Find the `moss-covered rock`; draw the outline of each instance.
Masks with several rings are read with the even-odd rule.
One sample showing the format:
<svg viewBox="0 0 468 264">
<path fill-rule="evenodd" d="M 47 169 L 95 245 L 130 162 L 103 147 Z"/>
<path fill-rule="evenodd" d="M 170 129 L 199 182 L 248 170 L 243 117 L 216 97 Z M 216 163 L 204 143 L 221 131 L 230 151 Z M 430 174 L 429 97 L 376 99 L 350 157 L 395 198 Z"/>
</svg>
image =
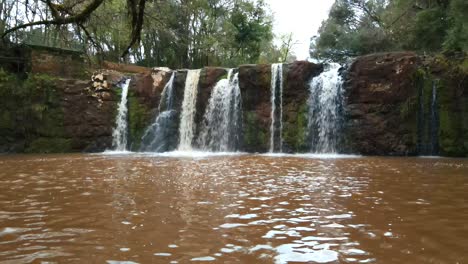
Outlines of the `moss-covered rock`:
<svg viewBox="0 0 468 264">
<path fill-rule="evenodd" d="M 44 147 L 44 144 L 37 144 L 45 142 L 44 138 L 50 139 L 53 144 L 46 152 L 51 152 L 55 150 L 60 152 L 67 151 L 69 148 L 62 148 L 64 144 L 54 144 L 58 141 L 54 139 L 65 137 L 63 117 L 63 110 L 61 107 L 62 94 L 56 85 L 57 78 L 42 74 L 32 74 L 25 81 L 18 80 L 14 77 L 0 70 L 0 92 L 2 96 L 0 98 L 0 124 L 0 133 L 3 139 L 0 142 L 4 151 L 23 151 L 16 148 L 16 142 L 24 142 L 24 151 L 31 152 L 36 152 L 40 150 L 39 146 Z M 43 140 L 37 141 L 40 137 Z"/>
<path fill-rule="evenodd" d="M 41 137 L 35 139 L 30 142 L 29 142 L 28 146 L 25 150 L 26 153 L 64 153 L 71 152 L 72 150 L 71 143 L 71 139 L 63 138 L 49 138 Z"/>
<path fill-rule="evenodd" d="M 243 135 L 244 135 L 243 141 L 245 150 L 251 152 L 265 152 L 268 150 L 269 142 L 269 134 L 265 133 L 265 130 L 261 128 L 258 115 L 255 111 L 244 112 L 244 131 Z"/>
<path fill-rule="evenodd" d="M 129 140 L 132 150 L 138 150 L 140 147 L 141 139 L 143 135 L 145 130 L 150 124 L 152 115 L 151 110 L 145 104 L 140 102 L 139 98 L 137 97 L 133 91 L 130 90 L 128 100 L 128 118 L 129 136 Z"/>
</svg>

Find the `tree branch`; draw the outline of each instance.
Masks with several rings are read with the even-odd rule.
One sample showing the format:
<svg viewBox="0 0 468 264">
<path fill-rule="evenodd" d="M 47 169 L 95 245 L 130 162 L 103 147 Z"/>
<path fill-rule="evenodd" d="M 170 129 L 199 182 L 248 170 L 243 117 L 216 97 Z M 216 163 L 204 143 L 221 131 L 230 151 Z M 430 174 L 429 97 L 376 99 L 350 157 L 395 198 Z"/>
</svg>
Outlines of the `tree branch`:
<svg viewBox="0 0 468 264">
<path fill-rule="evenodd" d="M 83 23 L 88 19 L 92 12 L 96 10 L 105 0 L 95 0 L 89 4 L 82 12 L 75 15 L 70 16 L 66 17 L 55 17 L 56 14 L 54 14 L 55 19 L 51 20 L 45 20 L 19 25 L 5 31 L 2 36 L 3 39 L 9 34 L 20 29 L 21 29 L 33 26 L 44 25 L 62 25 L 74 23 Z M 52 12 L 57 11 L 53 6 L 54 5 L 48 0 L 46 1 L 52 5 L 48 5 Z"/>
<path fill-rule="evenodd" d="M 132 10 L 132 29 L 131 40 L 129 44 L 121 56 L 122 58 L 128 55 L 132 46 L 140 41 L 141 37 L 141 33 L 143 25 L 144 17 L 144 12 L 145 8 L 146 0 L 139 0 L 138 4 L 135 3 L 136 0 L 130 0 L 129 3 L 131 5 L 130 9 Z M 136 12 L 137 8 L 138 6 L 138 12 L 137 10 Z"/>
</svg>

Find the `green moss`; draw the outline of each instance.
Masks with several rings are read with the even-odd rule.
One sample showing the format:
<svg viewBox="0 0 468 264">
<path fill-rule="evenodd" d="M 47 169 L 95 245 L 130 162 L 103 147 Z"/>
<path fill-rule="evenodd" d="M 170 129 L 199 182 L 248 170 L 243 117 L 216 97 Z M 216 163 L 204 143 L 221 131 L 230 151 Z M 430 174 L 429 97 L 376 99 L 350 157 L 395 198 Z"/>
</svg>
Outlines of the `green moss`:
<svg viewBox="0 0 468 264">
<path fill-rule="evenodd" d="M 466 156 L 468 149 L 463 145 L 466 137 L 463 132 L 464 123 L 464 109 L 459 107 L 457 101 L 461 99 L 457 95 L 455 87 L 443 80 L 440 84 L 439 100 L 440 108 L 439 119 L 440 117 L 440 129 L 439 133 L 441 153 L 442 155 L 451 156 Z"/>
<path fill-rule="evenodd" d="M 25 151 L 25 152 L 30 153 L 63 153 L 70 152 L 71 150 L 71 139 L 59 138 L 49 138 L 41 137 L 31 141 Z"/>
<path fill-rule="evenodd" d="M 0 114 L 0 131 L 5 130 L 13 130 L 15 124 L 14 119 L 11 112 L 9 111 L 2 111 Z"/>
<path fill-rule="evenodd" d="M 461 62 L 459 67 L 461 71 L 465 74 L 468 74 L 468 57 L 467 57 Z"/>
<path fill-rule="evenodd" d="M 289 120 L 283 124 L 283 139 L 284 143 L 290 147 L 293 152 L 303 152 L 308 150 L 306 141 L 307 135 L 307 128 L 308 122 L 307 118 L 308 114 L 308 108 L 306 103 L 302 103 L 297 114 L 293 120 Z"/>
<path fill-rule="evenodd" d="M 408 98 L 405 102 L 400 105 L 400 117 L 402 121 L 402 126 L 411 133 L 411 142 L 407 142 L 412 144 L 416 147 L 418 142 L 422 144 L 421 147 L 425 148 L 431 144 L 431 131 L 430 122 L 432 98 L 432 93 L 433 83 L 436 78 L 430 74 L 430 72 L 423 68 L 418 68 L 413 77 L 413 84 L 415 88 L 414 96 Z M 422 93 L 422 97 L 420 97 L 420 93 Z M 422 121 L 418 119 L 422 117 Z M 414 153 L 417 153 L 416 148 Z M 419 127 L 420 124 L 423 127 Z"/>
<path fill-rule="evenodd" d="M 418 99 L 415 97 L 417 96 L 411 96 L 403 103 L 402 104 L 400 108 L 400 117 L 403 121 L 404 120 L 412 119 L 417 111 L 418 103 Z"/>
<path fill-rule="evenodd" d="M 461 140 L 462 138 L 460 134 L 461 131 L 459 125 L 460 124 L 457 119 L 456 116 L 451 113 L 446 109 L 440 110 L 440 134 L 439 132 L 440 140 L 440 146 L 442 154 L 448 156 L 466 156 L 466 151 L 465 146 Z"/>
<path fill-rule="evenodd" d="M 464 91 L 466 84 L 462 83 L 468 74 L 468 60 L 465 58 L 460 60 L 452 59 L 448 59 L 441 55 L 435 57 L 427 72 L 424 72 L 424 93 L 425 115 L 429 115 L 431 98 L 432 82 L 436 80 L 437 84 L 438 108 L 439 112 L 439 140 L 440 154 L 446 156 L 468 156 L 468 147 L 466 143 L 468 140 L 468 120 L 466 117 L 468 114 L 468 109 L 467 105 L 468 99 Z"/>
<path fill-rule="evenodd" d="M 218 81 L 223 79 L 227 79 L 228 77 L 228 73 L 226 73 L 222 75 L 216 80 Z"/>
<path fill-rule="evenodd" d="M 139 100 L 132 91 L 129 93 L 128 104 L 128 114 L 129 136 L 133 151 L 139 149 L 141 143 L 141 139 L 145 130 L 149 124 L 151 117 L 151 112 L 149 108 L 145 105 L 139 102 Z"/>
<path fill-rule="evenodd" d="M 42 74 L 32 74 L 25 81 L 20 81 L 14 77 L 0 70 L 0 136 L 4 139 L 2 144 L 13 144 L 17 141 L 24 141 L 28 152 L 62 152 L 68 149 L 64 143 L 65 134 L 63 126 L 63 110 L 61 106 L 62 95 L 56 85 L 56 78 Z M 44 142 L 48 142 L 52 145 L 48 146 Z M 50 138 L 60 138 L 54 141 Z"/>
<path fill-rule="evenodd" d="M 256 112 L 254 111 L 247 111 L 244 116 L 244 142 L 247 151 L 254 150 L 262 150 L 266 151 L 268 148 L 268 137 L 266 131 L 260 127 L 260 121 Z"/>
</svg>

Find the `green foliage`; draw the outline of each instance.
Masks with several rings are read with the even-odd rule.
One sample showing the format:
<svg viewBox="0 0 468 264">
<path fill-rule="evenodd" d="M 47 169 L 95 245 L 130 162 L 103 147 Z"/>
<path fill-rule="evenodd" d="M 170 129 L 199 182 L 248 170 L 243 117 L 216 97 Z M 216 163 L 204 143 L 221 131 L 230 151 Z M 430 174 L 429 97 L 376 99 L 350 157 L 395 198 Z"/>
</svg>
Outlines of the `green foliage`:
<svg viewBox="0 0 468 264">
<path fill-rule="evenodd" d="M 468 1 L 464 0 L 451 0 L 450 8 L 448 12 L 448 16 L 451 27 L 448 29 L 447 36 L 444 43 L 444 49 L 450 51 L 450 50 L 461 51 L 468 51 Z"/>
<path fill-rule="evenodd" d="M 434 81 L 437 85 L 437 90 L 439 121 L 439 135 L 438 133 L 440 154 L 444 156 L 466 156 L 468 149 L 467 141 L 468 131 L 468 107 L 466 107 L 468 100 L 463 93 L 464 86 L 463 79 L 467 73 L 462 71 L 461 62 L 450 61 L 441 56 L 437 56 L 427 69 L 420 68 L 415 74 L 414 79 L 414 85 L 423 89 L 423 97 L 419 99 L 424 106 L 424 114 L 426 117 L 430 116 L 432 97 L 432 88 Z M 426 119 L 423 124 L 423 132 L 421 140 L 426 145 L 430 140 L 430 134 L 429 120 Z M 414 131 L 416 122 L 413 122 L 413 126 L 408 126 Z M 437 69 L 437 74 L 431 71 L 432 68 Z M 413 112 L 417 113 L 419 109 L 414 109 Z M 406 111 L 402 106 L 401 111 Z M 406 127 L 406 121 L 402 122 Z"/>
<path fill-rule="evenodd" d="M 27 24 L 26 17 L 37 17 L 37 13 L 50 15 L 35 19 L 36 24 L 41 18 L 47 25 L 22 28 L 9 35 L 12 41 L 64 48 L 77 48 L 87 52 L 91 61 L 98 62 L 105 60 L 117 62 L 134 62 L 143 66 L 167 66 L 173 68 L 201 68 L 205 66 L 219 66 L 232 67 L 239 64 L 256 63 L 260 60 L 268 62 L 277 62 L 278 56 L 269 56 L 270 52 L 274 55 L 278 50 L 273 43 L 272 22 L 271 12 L 264 0 L 183 0 L 151 1 L 99 0 L 92 1 L 68 0 L 51 5 L 43 1 L 25 1 L 23 8 L 14 8 L 13 2 L 8 4 L 11 8 L 0 20 L 0 32 L 10 29 L 20 24 Z M 70 22 L 51 28 L 51 14 L 60 13 L 61 19 L 85 11 L 83 20 Z M 90 1 L 97 4 L 95 9 L 90 10 L 86 8 Z M 61 10 L 53 10 L 59 6 Z"/>
<path fill-rule="evenodd" d="M 128 114 L 129 138 L 132 145 L 132 149 L 138 149 L 141 142 L 141 139 L 145 130 L 148 126 L 150 122 L 151 114 L 150 116 L 150 111 L 147 106 L 139 102 L 139 99 L 134 95 L 133 91 L 129 93 L 128 104 Z"/>
<path fill-rule="evenodd" d="M 63 153 L 70 152 L 71 150 L 71 139 L 59 138 L 47 138 L 41 137 L 36 139 L 32 140 L 28 147 L 25 150 L 26 153 Z"/>
<path fill-rule="evenodd" d="M 430 51 L 437 51 L 441 49 L 443 43 L 446 36 L 446 31 L 448 26 L 446 14 L 444 9 L 440 7 L 436 7 L 429 9 L 420 11 L 416 14 L 414 28 L 413 38 L 412 42 L 414 43 L 415 48 L 419 50 Z"/>
<path fill-rule="evenodd" d="M 244 118 L 245 116 L 244 123 L 244 140 L 245 146 L 254 150 L 266 151 L 268 148 L 268 140 L 267 131 L 266 131 L 260 127 L 257 113 L 254 111 L 250 111 L 244 114 Z"/>
<path fill-rule="evenodd" d="M 55 78 L 45 75 L 39 74 L 31 75 L 24 81 L 17 80 L 14 76 L 0 70 L 0 133 L 2 136 L 1 145 L 14 144 L 19 141 L 25 141 L 26 152 L 42 152 L 46 153 L 55 152 L 64 152 L 70 150 L 70 141 L 64 138 L 65 134 L 63 127 L 63 110 L 60 103 L 61 96 L 55 84 Z"/>
<path fill-rule="evenodd" d="M 164 65 L 173 68 L 201 68 L 206 65 L 232 67 L 240 64 L 251 63 L 257 63 L 260 59 L 273 58 L 269 56 L 263 56 L 265 52 L 275 52 L 276 48 L 271 50 L 266 48 L 272 45 L 272 19 L 266 5 L 263 1 L 241 0 L 185 0 L 180 2 L 172 1 L 164 1 L 148 3 L 147 10 L 153 15 L 146 18 L 142 36 L 142 48 L 131 50 L 139 65 L 146 66 Z"/>
<path fill-rule="evenodd" d="M 290 120 L 289 122 L 284 122 L 283 125 L 284 126 L 283 131 L 283 139 L 286 144 L 291 147 L 293 152 L 304 152 L 308 150 L 306 139 L 307 139 L 308 123 L 307 117 L 308 115 L 308 110 L 307 103 L 303 103 L 298 110 L 299 110 L 294 120 Z"/>
<path fill-rule="evenodd" d="M 330 10 L 329 18 L 324 21 L 319 31 L 319 36 L 314 39 L 311 44 L 311 56 L 321 59 L 329 59 L 339 61 L 344 61 L 349 57 L 376 52 L 399 50 L 411 50 L 423 52 L 435 52 L 468 51 L 468 19 L 466 15 L 468 11 L 468 3 L 464 0 L 437 1 L 399 0 L 388 1 L 372 0 L 357 1 L 353 0 L 337 0 Z"/>
</svg>

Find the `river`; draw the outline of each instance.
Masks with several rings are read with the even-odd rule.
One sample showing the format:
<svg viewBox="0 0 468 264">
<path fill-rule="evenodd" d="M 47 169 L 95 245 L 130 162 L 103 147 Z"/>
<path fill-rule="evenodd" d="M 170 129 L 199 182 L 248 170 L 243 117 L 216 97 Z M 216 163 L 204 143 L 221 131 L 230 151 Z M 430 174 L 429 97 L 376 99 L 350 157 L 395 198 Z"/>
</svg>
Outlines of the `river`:
<svg viewBox="0 0 468 264">
<path fill-rule="evenodd" d="M 302 263 L 468 263 L 468 160 L 444 158 L 388 158 L 349 156 L 279 155 L 182 155 L 176 153 L 159 155 L 141 154 L 122 154 L 12 155 L 0 156 L 0 263 L 65 263 Z"/>
</svg>

